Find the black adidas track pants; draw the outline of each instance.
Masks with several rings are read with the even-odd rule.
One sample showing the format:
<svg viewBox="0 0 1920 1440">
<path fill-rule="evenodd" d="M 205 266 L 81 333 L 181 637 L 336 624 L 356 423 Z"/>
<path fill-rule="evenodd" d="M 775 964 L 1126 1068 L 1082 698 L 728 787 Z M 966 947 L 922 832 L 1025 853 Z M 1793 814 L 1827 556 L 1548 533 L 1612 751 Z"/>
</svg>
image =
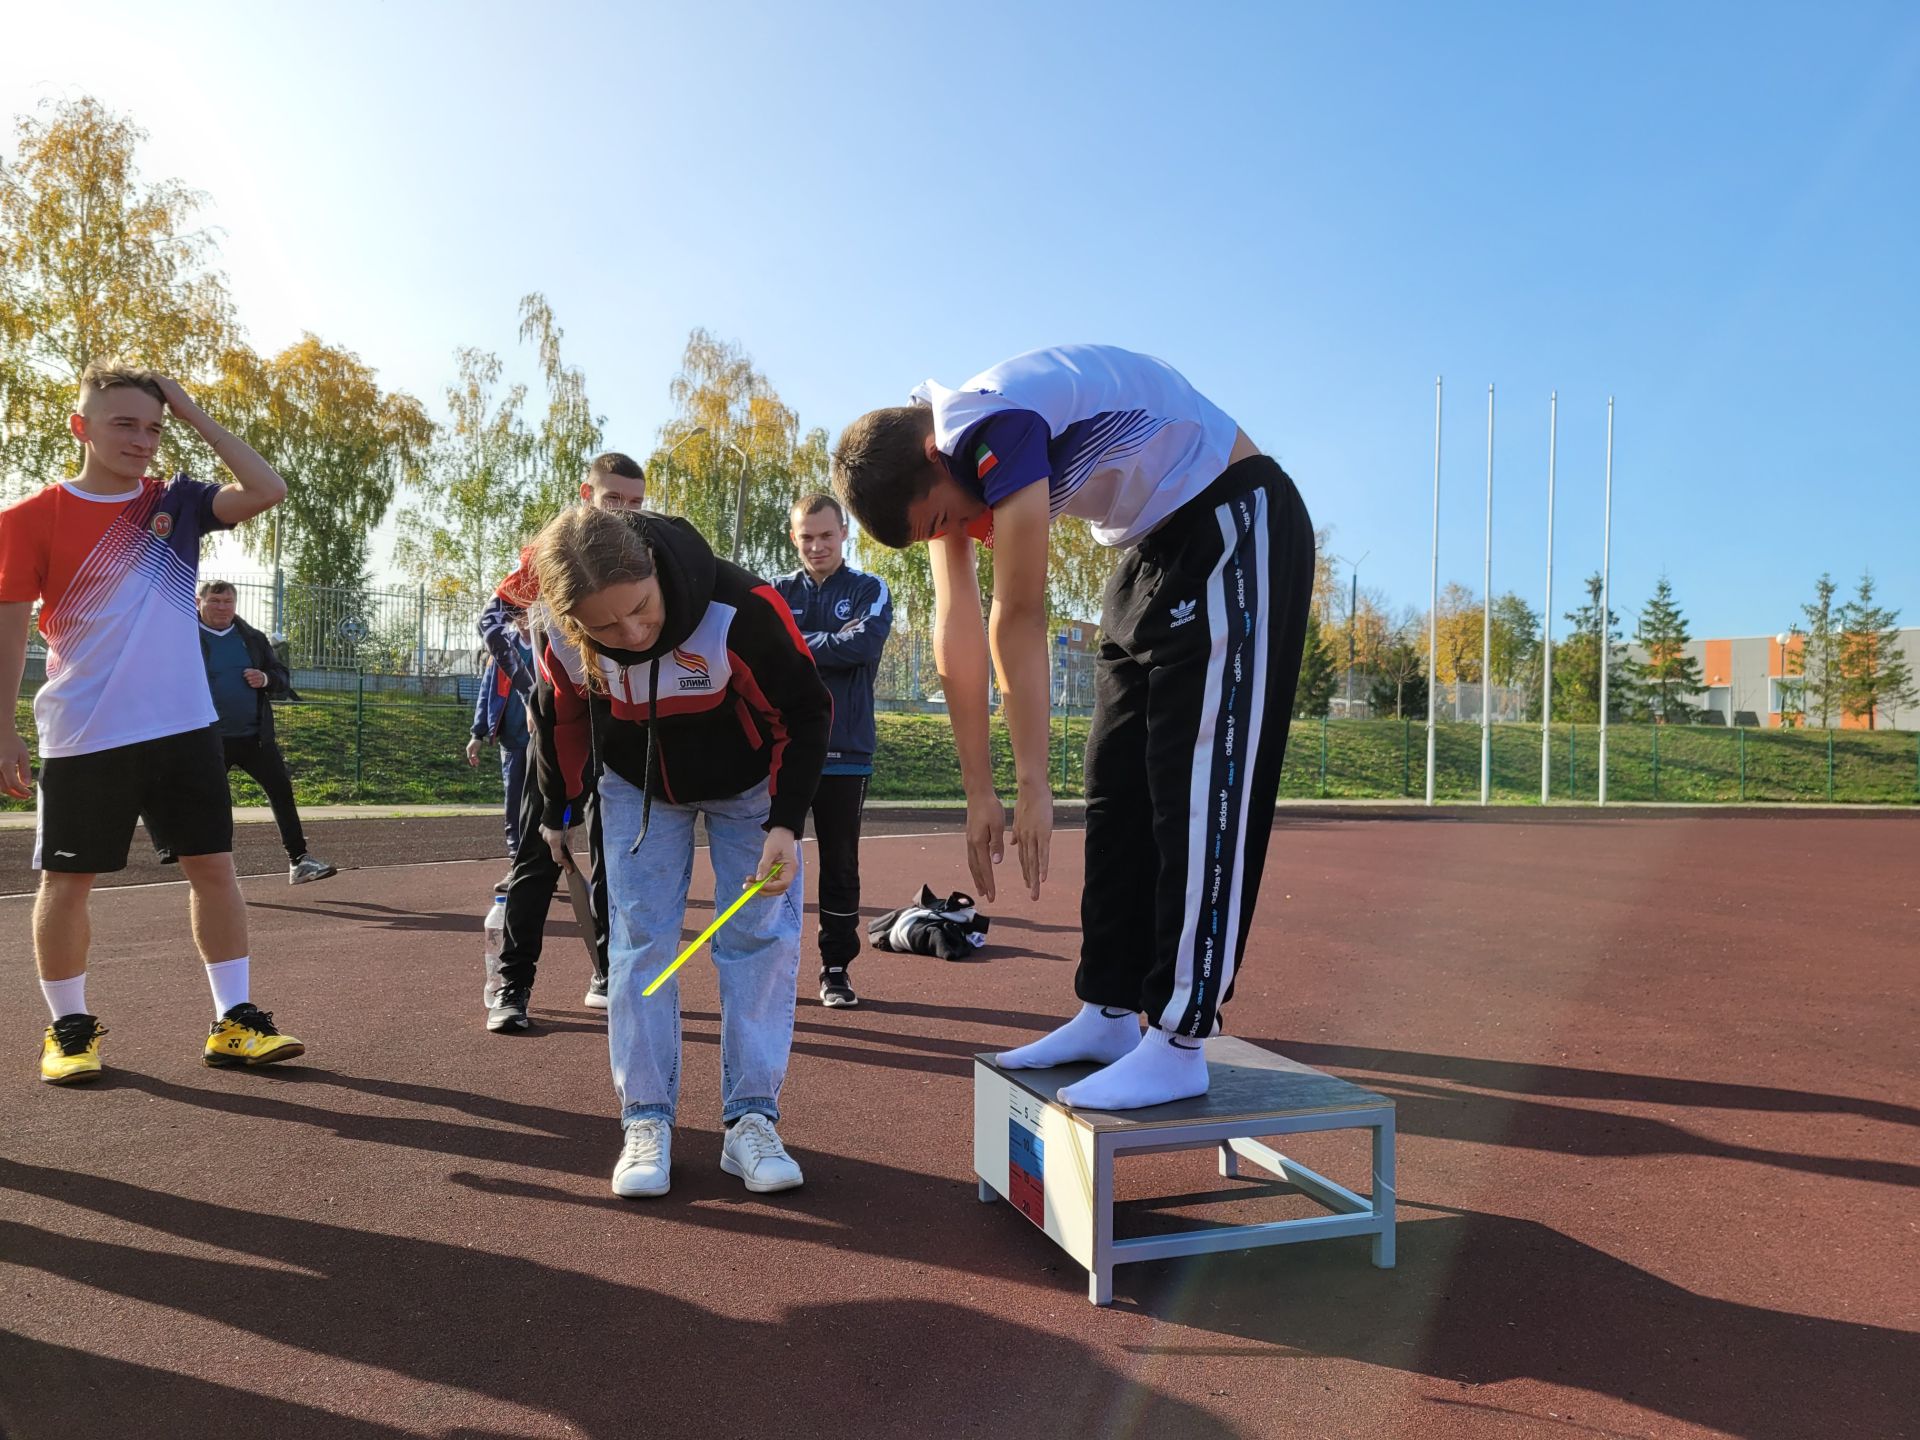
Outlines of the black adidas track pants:
<svg viewBox="0 0 1920 1440">
<path fill-rule="evenodd" d="M 1123 558 L 1106 589 L 1086 766 L 1087 812 L 1082 952 L 1075 989 L 1082 1001 L 1144 1012 L 1150 1024 L 1192 1038 L 1217 1033 L 1220 1007 L 1229 999 L 1258 896 L 1303 648 L 1314 566 L 1312 521 L 1292 481 L 1271 457 L 1257 456 L 1239 462 Z"/>
</svg>

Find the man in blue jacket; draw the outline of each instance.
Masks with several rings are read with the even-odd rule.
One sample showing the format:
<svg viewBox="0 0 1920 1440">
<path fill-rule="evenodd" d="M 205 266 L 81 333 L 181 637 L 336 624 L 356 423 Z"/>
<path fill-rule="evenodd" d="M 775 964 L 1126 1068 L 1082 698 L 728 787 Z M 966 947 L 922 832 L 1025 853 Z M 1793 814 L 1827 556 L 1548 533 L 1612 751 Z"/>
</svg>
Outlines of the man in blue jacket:
<svg viewBox="0 0 1920 1440">
<path fill-rule="evenodd" d="M 859 1004 L 848 978 L 848 967 L 860 951 L 858 857 L 862 814 L 875 746 L 874 679 L 892 622 L 892 601 L 885 581 L 844 564 L 848 525 L 840 502 L 829 494 L 804 495 L 791 510 L 790 535 L 803 565 L 797 572 L 774 581 L 812 652 L 835 705 L 827 761 L 810 810 L 819 854 L 818 943 L 821 960 L 820 997 L 825 1007 L 844 1008 Z"/>
<path fill-rule="evenodd" d="M 503 666 L 490 655 L 481 678 L 466 754 L 469 766 L 478 766 L 481 746 L 491 743 L 499 745 L 505 807 L 504 828 L 509 870 L 495 886 L 496 894 L 508 894 L 512 862 L 517 852 L 528 762 L 529 729 L 524 693 L 513 685 L 514 670 Z M 530 673 L 533 660 L 522 617 L 520 624 L 509 627 L 511 649 L 522 673 Z"/>
</svg>

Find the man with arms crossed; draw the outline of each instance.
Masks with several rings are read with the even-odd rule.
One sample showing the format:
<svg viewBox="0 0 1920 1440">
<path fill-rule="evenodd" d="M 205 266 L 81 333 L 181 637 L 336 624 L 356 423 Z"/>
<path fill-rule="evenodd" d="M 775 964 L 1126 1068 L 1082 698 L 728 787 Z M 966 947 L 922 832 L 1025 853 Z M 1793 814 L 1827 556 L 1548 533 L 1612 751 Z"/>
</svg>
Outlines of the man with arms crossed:
<svg viewBox="0 0 1920 1440">
<path fill-rule="evenodd" d="M 19 693 L 34 603 L 39 601 L 48 675 L 33 704 L 41 757 L 35 863 L 43 873 L 32 920 L 36 962 L 52 1022 L 45 1034 L 40 1074 L 52 1084 L 89 1080 L 99 1074 L 101 1025 L 87 1007 L 88 900 L 96 875 L 124 868 L 137 819 L 144 821 L 156 846 L 175 855 L 190 886 L 191 931 L 206 967 L 216 1016 L 202 1054 L 208 1066 L 253 1066 L 297 1057 L 304 1047 L 250 1002 L 247 918 L 231 855 L 232 818 L 225 759 L 200 652 L 194 588 L 202 536 L 237 525 L 281 501 L 286 483 L 261 457 L 205 414 L 174 381 L 150 372 L 95 366 L 84 374 L 71 430 L 86 452 L 80 473 L 0 512 L 0 685 Z M 147 474 L 169 411 L 207 441 L 235 478 L 225 487 L 180 477 L 167 484 Z M 31 756 L 9 710 L 0 725 L 0 788 L 18 799 L 32 796 Z"/>
</svg>

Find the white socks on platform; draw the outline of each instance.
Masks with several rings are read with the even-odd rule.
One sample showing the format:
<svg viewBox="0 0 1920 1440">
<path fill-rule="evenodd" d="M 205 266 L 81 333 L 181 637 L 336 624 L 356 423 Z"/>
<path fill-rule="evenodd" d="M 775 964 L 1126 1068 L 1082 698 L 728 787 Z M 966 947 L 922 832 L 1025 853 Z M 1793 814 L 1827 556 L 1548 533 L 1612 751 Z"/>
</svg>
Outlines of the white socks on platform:
<svg viewBox="0 0 1920 1440">
<path fill-rule="evenodd" d="M 1084 1002 L 1078 1014 L 1042 1039 L 997 1056 L 998 1065 L 1006 1069 L 1037 1069 L 1078 1062 L 1110 1064 L 1134 1049 L 1141 1033 L 1138 1018 L 1134 1012 Z"/>
<path fill-rule="evenodd" d="M 68 1015 L 86 1013 L 85 985 L 87 977 L 83 974 L 64 980 L 41 980 L 40 984 L 52 1019 L 57 1021 Z"/>
<path fill-rule="evenodd" d="M 1150 1026 L 1128 1053 L 1081 1081 L 1058 1091 L 1059 1102 L 1076 1108 L 1099 1111 L 1136 1109 L 1206 1094 L 1210 1080 L 1202 1040 L 1185 1038 Z"/>
<path fill-rule="evenodd" d="M 243 956 L 232 960 L 207 964 L 205 968 L 212 993 L 216 1020 L 220 1019 L 235 1006 L 247 1002 L 250 997 L 250 957 Z"/>
</svg>

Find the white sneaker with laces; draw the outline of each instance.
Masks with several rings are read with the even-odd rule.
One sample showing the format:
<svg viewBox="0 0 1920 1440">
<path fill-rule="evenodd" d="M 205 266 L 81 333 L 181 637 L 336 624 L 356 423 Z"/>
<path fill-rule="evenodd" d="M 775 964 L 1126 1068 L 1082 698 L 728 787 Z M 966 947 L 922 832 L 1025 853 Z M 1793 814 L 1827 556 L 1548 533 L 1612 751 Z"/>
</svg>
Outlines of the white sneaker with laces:
<svg viewBox="0 0 1920 1440">
<path fill-rule="evenodd" d="M 657 1118 L 642 1118 L 626 1126 L 623 1150 L 612 1177 L 612 1189 L 615 1194 L 627 1198 L 643 1198 L 665 1195 L 670 1187 L 671 1128 L 665 1120 Z"/>
<path fill-rule="evenodd" d="M 741 1178 L 748 1190 L 757 1193 L 771 1193 L 799 1187 L 803 1182 L 802 1170 L 785 1149 L 772 1121 L 760 1113 L 748 1113 L 725 1132 L 721 1161 L 723 1171 Z"/>
</svg>

